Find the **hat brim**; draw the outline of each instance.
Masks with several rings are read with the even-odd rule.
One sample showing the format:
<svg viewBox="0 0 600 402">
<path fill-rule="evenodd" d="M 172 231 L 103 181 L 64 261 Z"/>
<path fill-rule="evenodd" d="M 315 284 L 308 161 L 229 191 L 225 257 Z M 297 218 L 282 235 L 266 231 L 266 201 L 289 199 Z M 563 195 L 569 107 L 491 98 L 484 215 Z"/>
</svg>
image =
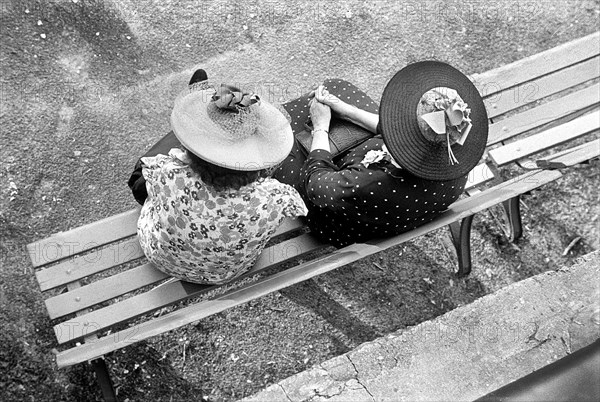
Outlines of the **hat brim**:
<svg viewBox="0 0 600 402">
<path fill-rule="evenodd" d="M 382 95 L 380 110 L 380 125 L 384 142 L 397 163 L 415 176 L 430 180 L 439 181 L 453 180 L 467 175 L 477 164 L 481 158 L 486 146 L 488 134 L 488 117 L 483 100 L 477 89 L 467 76 L 448 64 L 436 61 L 423 61 L 409 65 L 401 70 L 389 81 Z M 450 147 L 459 163 L 451 164 L 446 141 L 436 143 L 427 139 L 419 127 L 417 116 L 417 108 L 423 93 L 437 87 L 446 87 L 455 89 L 471 110 L 472 128 L 463 145 L 454 144 Z"/>
<path fill-rule="evenodd" d="M 258 103 L 251 106 L 258 117 L 258 123 L 254 134 L 245 138 L 233 141 L 229 139 L 222 127 L 210 119 L 208 109 L 214 89 L 196 91 L 184 91 L 176 100 L 171 116 L 171 125 L 175 135 L 184 147 L 199 157 L 213 164 L 233 170 L 246 171 L 256 171 L 272 167 L 283 161 L 289 154 L 293 146 L 293 136 L 291 127 L 286 117 L 274 106 L 262 100 Z"/>
</svg>

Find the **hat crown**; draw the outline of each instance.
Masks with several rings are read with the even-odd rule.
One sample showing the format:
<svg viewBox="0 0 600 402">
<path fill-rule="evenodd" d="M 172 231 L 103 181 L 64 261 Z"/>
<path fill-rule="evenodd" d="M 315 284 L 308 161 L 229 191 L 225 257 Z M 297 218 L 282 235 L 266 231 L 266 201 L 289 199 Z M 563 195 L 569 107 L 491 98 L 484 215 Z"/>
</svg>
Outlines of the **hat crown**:
<svg viewBox="0 0 600 402">
<path fill-rule="evenodd" d="M 244 93 L 234 86 L 222 85 L 217 89 L 194 85 L 183 91 L 176 100 L 171 116 L 171 123 L 174 133 L 184 147 L 197 156 L 213 164 L 237 170 L 258 170 L 273 166 L 286 158 L 293 145 L 293 134 L 287 118 L 275 107 L 252 93 Z"/>
<path fill-rule="evenodd" d="M 260 102 L 260 98 L 255 93 L 243 92 L 239 89 L 237 87 L 225 84 L 221 84 L 221 85 L 212 96 L 212 100 L 217 107 L 221 109 L 229 110 L 234 112 L 238 112 L 252 105 Z"/>
<path fill-rule="evenodd" d="M 237 142 L 245 139 L 258 133 L 257 129 L 259 124 L 260 118 L 256 110 L 258 104 L 245 107 L 240 110 L 234 111 L 228 108 L 219 107 L 216 102 L 211 102 L 207 107 L 207 114 L 209 118 L 223 130 L 220 135 L 226 142 Z"/>
<path fill-rule="evenodd" d="M 455 89 L 447 87 L 438 87 L 429 90 L 423 94 L 418 104 L 416 113 L 419 127 L 424 137 L 433 142 L 443 142 L 447 141 L 446 136 L 441 134 L 449 133 L 449 137 L 450 145 L 459 142 L 464 131 L 470 123 L 470 110 L 467 104 Z M 439 113 L 439 119 L 432 118 L 434 113 Z M 439 120 L 438 124 L 439 128 L 432 123 L 436 120 Z"/>
</svg>

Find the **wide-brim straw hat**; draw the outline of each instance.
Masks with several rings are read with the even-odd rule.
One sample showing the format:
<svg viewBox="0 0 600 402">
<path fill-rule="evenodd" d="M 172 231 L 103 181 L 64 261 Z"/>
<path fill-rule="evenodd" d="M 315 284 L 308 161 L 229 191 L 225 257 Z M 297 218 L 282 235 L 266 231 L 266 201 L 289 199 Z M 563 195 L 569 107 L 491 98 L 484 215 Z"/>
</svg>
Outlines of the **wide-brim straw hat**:
<svg viewBox="0 0 600 402">
<path fill-rule="evenodd" d="M 455 68 L 445 63 L 437 61 L 422 61 L 407 66 L 394 75 L 383 92 L 380 109 L 380 129 L 386 146 L 398 164 L 417 177 L 437 181 L 453 180 L 467 175 L 477 164 L 481 158 L 486 146 L 488 135 L 488 119 L 483 99 L 474 85 L 468 77 Z M 417 112 L 424 94 L 432 89 L 440 87 L 454 89 L 470 109 L 471 126 L 462 145 L 446 141 L 433 140 L 422 131 L 423 123 Z"/>
<path fill-rule="evenodd" d="M 276 107 L 253 94 L 245 93 L 232 86 L 223 85 L 216 89 L 203 86 L 191 86 L 180 94 L 176 99 L 171 116 L 171 125 L 175 135 L 186 149 L 202 159 L 220 167 L 242 171 L 257 171 L 275 166 L 284 160 L 292 149 L 294 139 L 288 119 Z"/>
</svg>

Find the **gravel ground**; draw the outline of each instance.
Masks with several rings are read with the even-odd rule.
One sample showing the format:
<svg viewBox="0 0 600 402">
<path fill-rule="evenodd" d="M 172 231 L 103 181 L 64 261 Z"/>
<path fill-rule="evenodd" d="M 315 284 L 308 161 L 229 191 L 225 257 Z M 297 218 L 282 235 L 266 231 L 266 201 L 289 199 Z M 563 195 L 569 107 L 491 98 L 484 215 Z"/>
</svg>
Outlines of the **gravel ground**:
<svg viewBox="0 0 600 402">
<path fill-rule="evenodd" d="M 195 67 L 204 66 L 216 80 L 250 85 L 272 101 L 289 100 L 329 76 L 350 79 L 377 100 L 390 76 L 409 62 L 432 58 L 447 61 L 467 73 L 482 72 L 593 32 L 599 23 L 600 1 L 417 2 L 297 1 L 286 4 L 274 1 L 231 2 L 153 1 L 2 1 L 1 5 L 0 218 L 0 345 L 0 400 L 95 400 L 101 397 L 85 365 L 58 371 L 53 360 L 54 336 L 23 245 L 30 242 L 134 207 L 125 182 L 137 157 L 168 130 L 168 113 L 174 94 L 182 87 Z M 469 278 L 458 280 L 451 275 L 453 257 L 447 250 L 447 231 L 439 231 L 331 273 L 202 321 L 198 324 L 135 345 L 111 356 L 113 378 L 122 400 L 233 400 L 391 331 L 419 323 L 530 275 L 571 264 L 576 257 L 599 248 L 598 217 L 598 170 L 584 167 L 524 199 L 525 236 L 517 245 L 510 244 L 490 213 L 476 217 L 472 237 L 475 270 Z M 579 240 L 566 256 L 562 251 L 578 236 Z"/>
</svg>

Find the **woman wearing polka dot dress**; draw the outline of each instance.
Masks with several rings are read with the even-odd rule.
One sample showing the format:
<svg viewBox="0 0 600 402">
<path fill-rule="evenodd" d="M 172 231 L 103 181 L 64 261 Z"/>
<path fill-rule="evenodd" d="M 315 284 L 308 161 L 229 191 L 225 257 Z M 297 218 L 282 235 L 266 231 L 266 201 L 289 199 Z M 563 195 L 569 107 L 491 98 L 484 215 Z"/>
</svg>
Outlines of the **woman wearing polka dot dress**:
<svg viewBox="0 0 600 402">
<path fill-rule="evenodd" d="M 297 143 L 285 162 L 273 176 L 279 180 L 295 186 L 303 197 L 309 209 L 307 220 L 312 232 L 322 240 L 338 247 L 406 232 L 430 221 L 443 212 L 462 194 L 469 172 L 478 162 L 484 151 L 488 134 L 487 115 L 480 94 L 467 77 L 446 63 L 427 61 L 409 65 L 396 74 L 384 89 L 380 110 L 375 102 L 353 85 L 343 80 L 328 80 L 314 92 L 284 105 L 292 120 L 292 128 L 297 132 L 310 115 L 313 124 L 311 149 L 307 156 Z M 374 133 L 372 138 L 333 159 L 329 147 L 329 128 L 332 115 L 339 119 L 345 119 Z"/>
</svg>

